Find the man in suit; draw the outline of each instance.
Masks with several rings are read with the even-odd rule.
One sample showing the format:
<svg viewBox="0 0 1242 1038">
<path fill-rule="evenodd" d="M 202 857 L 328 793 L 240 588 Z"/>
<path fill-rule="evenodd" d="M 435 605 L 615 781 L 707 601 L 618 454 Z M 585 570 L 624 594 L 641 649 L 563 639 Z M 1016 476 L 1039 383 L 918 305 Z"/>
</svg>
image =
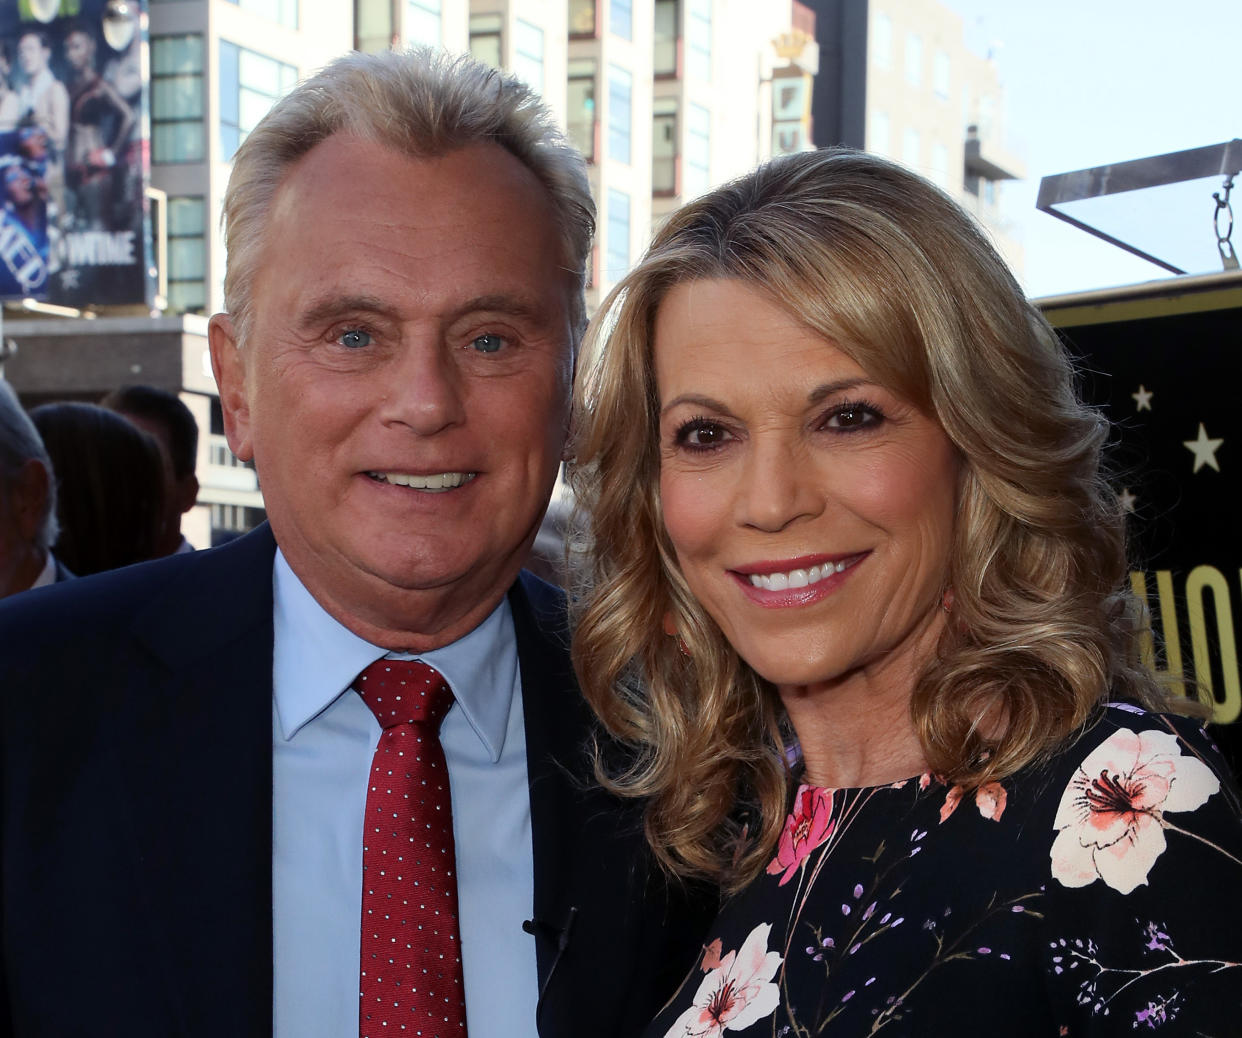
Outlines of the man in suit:
<svg viewBox="0 0 1242 1038">
<path fill-rule="evenodd" d="M 11 386 L 0 378 L 0 598 L 67 579 L 73 576 L 54 555 L 51 549 L 57 538 L 56 491 L 52 465 L 46 449 L 33 422 L 24 410 Z"/>
<path fill-rule="evenodd" d="M 450 782 L 457 919 L 413 915 L 384 967 L 438 984 L 440 966 L 409 966 L 426 930 L 459 926 L 465 1013 L 471 1038 L 624 1035 L 639 1030 L 693 962 L 703 918 L 681 890 L 666 888 L 645 855 L 639 819 L 590 783 L 591 728 L 568 665 L 563 598 L 519 570 L 544 513 L 566 437 L 573 352 L 584 323 L 582 287 L 594 216 L 583 165 L 520 83 L 468 61 L 416 54 L 347 55 L 292 92 L 253 131 L 237 154 L 224 206 L 227 238 L 226 310 L 210 322 L 210 345 L 230 447 L 257 468 L 271 524 L 230 545 L 90 579 L 25 611 L 0 609 L 6 673 L 1 724 L 3 1001 L 12 1034 L 241 1035 L 465 1034 L 464 1022 L 372 1021 L 366 943 L 380 925 L 361 871 L 384 733 L 357 677 L 423 660 L 447 680 L 454 700 L 438 731 Z M 406 880 L 390 896 L 435 913 L 423 886 Z M 401 743 L 421 760 L 431 745 Z"/>
</svg>

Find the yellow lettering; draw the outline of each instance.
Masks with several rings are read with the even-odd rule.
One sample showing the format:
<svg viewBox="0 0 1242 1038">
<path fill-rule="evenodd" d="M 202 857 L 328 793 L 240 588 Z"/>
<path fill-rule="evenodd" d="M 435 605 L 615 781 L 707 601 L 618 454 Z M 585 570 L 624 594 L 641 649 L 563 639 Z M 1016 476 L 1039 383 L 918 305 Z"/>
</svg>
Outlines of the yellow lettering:
<svg viewBox="0 0 1242 1038">
<path fill-rule="evenodd" d="M 1183 668 L 1172 575 L 1170 570 L 1156 571 L 1156 578 L 1160 611 L 1160 624 L 1167 666 L 1164 670 L 1157 667 L 1154 646 L 1152 617 L 1148 602 L 1146 572 L 1134 571 L 1130 574 L 1132 591 L 1141 604 L 1145 620 L 1149 621 L 1142 632 L 1139 645 L 1141 661 L 1173 692 L 1184 694 Z"/>
<path fill-rule="evenodd" d="M 1221 724 L 1233 723 L 1242 711 L 1242 685 L 1240 681 L 1230 593 L 1225 577 L 1214 567 L 1203 565 L 1192 570 L 1186 579 L 1186 597 L 1196 679 L 1199 686 L 1210 694 L 1210 704 L 1213 708 L 1213 722 Z M 1205 591 L 1210 591 L 1214 601 L 1223 686 L 1223 698 L 1218 698 L 1214 689 L 1203 598 Z"/>
</svg>

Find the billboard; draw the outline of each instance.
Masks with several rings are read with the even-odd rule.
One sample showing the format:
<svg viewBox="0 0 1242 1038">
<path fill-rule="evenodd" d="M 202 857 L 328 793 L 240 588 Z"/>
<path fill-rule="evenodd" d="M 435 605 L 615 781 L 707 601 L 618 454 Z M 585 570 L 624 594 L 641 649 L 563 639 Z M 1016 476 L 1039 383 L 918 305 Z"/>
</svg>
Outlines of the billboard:
<svg viewBox="0 0 1242 1038">
<path fill-rule="evenodd" d="M 1102 407 L 1114 425 L 1115 492 L 1125 512 L 1136 552 L 1130 585 L 1150 616 L 1154 635 L 1140 647 L 1146 660 L 1175 688 L 1198 695 L 1211 706 L 1215 737 L 1236 770 L 1242 773 L 1242 676 L 1237 635 L 1242 621 L 1242 556 L 1238 538 L 1237 345 L 1242 339 L 1242 273 L 1174 279 L 1127 291 L 1089 293 L 1081 303 L 1068 296 L 1044 306 L 1046 315 L 1081 359 L 1087 398 Z"/>
<path fill-rule="evenodd" d="M 146 136 L 145 0 L 8 0 L 0 5 L 0 188 L 0 299 L 29 298 L 74 307 L 151 303 L 154 294 L 151 233 L 145 198 L 149 166 Z"/>
</svg>

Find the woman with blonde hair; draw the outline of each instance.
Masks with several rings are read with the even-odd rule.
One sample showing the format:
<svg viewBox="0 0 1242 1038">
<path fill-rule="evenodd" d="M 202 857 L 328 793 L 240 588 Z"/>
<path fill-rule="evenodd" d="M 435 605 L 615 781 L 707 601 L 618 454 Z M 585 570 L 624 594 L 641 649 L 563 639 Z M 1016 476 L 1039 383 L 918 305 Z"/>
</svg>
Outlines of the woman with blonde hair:
<svg viewBox="0 0 1242 1038">
<path fill-rule="evenodd" d="M 664 224 L 643 260 L 606 300 L 587 335 L 571 480 L 587 520 L 573 653 L 585 694 L 607 728 L 631 753 L 598 768 L 610 789 L 646 800 L 647 839 L 668 870 L 719 884 L 729 896 L 682 988 L 647 1032 L 650 1038 L 721 1035 L 1007 1034 L 1235 1033 L 1242 1001 L 1242 910 L 1231 892 L 1242 877 L 1242 817 L 1233 780 L 1184 699 L 1167 695 L 1135 660 L 1136 610 L 1127 590 L 1123 515 L 1100 470 L 1107 423 L 1079 399 L 1066 351 L 968 215 L 928 182 L 883 159 L 842 150 L 782 157 L 688 205 Z"/>
</svg>

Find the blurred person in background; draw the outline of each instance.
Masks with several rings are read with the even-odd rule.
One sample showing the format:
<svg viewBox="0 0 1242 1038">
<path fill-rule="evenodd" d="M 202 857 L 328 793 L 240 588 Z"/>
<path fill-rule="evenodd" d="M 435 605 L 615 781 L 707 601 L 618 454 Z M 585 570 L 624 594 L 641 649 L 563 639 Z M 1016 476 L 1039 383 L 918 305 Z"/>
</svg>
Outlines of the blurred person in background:
<svg viewBox="0 0 1242 1038">
<path fill-rule="evenodd" d="M 57 511 L 60 533 L 55 548 L 58 557 L 79 577 L 155 558 L 164 533 L 165 519 L 164 495 L 165 469 L 160 447 L 153 437 L 114 412 L 86 403 L 66 402 L 41 405 L 30 412 L 49 454 L 57 479 Z"/>
<path fill-rule="evenodd" d="M 0 598 L 74 576 L 50 549 L 57 538 L 56 489 L 52 463 L 36 428 L 7 381 L 0 380 Z"/>
<path fill-rule="evenodd" d="M 156 439 L 165 460 L 164 527 L 157 548 L 157 557 L 195 550 L 181 533 L 181 517 L 195 506 L 199 488 L 196 472 L 198 426 L 191 411 L 176 394 L 150 386 L 137 385 L 123 387 L 107 395 L 101 402 L 102 406 L 118 413 Z"/>
</svg>

